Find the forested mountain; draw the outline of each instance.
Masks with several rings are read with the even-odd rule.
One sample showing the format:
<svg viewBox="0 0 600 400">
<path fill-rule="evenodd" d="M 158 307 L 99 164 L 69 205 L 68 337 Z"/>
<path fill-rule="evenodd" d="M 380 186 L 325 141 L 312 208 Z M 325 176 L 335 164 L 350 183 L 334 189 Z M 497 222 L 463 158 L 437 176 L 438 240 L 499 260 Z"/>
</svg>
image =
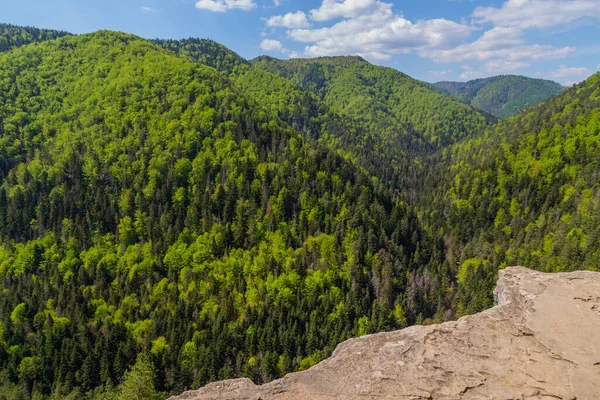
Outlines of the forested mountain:
<svg viewBox="0 0 600 400">
<path fill-rule="evenodd" d="M 34 28 L 36 27 L 23 27 L 0 23 L 0 52 L 7 51 L 17 47 L 36 42 L 50 40 L 69 35 L 69 32 Z"/>
<path fill-rule="evenodd" d="M 250 65 L 247 61 L 234 52 L 222 45 L 211 40 L 190 38 L 182 40 L 167 40 L 155 39 L 153 42 L 173 53 L 184 57 L 192 61 L 198 62 L 216 69 L 227 74 L 230 74 L 237 70 L 239 66 Z"/>
<path fill-rule="evenodd" d="M 200 60 L 216 68 L 229 77 L 233 85 L 263 106 L 263 110 L 269 113 L 269 118 L 280 120 L 331 149 L 370 173 L 382 187 L 405 191 L 407 195 L 416 189 L 408 183 L 416 177 L 421 166 L 419 160 L 436 149 L 468 133 L 483 130 L 493 119 L 440 94 L 426 85 L 396 71 L 371 65 L 358 57 L 328 58 L 313 60 L 315 65 L 297 69 L 294 65 L 301 60 L 284 61 L 266 57 L 254 60 L 251 66 L 230 50 L 211 41 L 190 39 L 179 41 L 155 41 L 168 50 L 192 60 Z M 449 113 L 426 119 L 437 121 L 430 125 L 414 122 L 410 113 L 418 108 L 424 109 L 426 103 L 432 108 L 445 107 Z M 340 107 L 339 101 L 333 101 L 331 96 L 324 97 L 327 90 L 350 90 L 349 95 L 339 94 L 338 100 L 350 99 L 356 104 Z M 310 80 L 311 70 L 319 70 L 332 78 L 314 83 Z M 395 95 L 383 91 L 387 84 L 398 77 L 402 80 L 393 88 Z M 290 79 L 292 73 L 307 75 Z M 337 66 L 336 73 L 324 71 Z M 403 107 L 409 108 L 411 112 L 399 110 Z M 410 122 L 404 122 L 410 116 Z M 348 69 L 347 74 L 342 69 Z"/>
<path fill-rule="evenodd" d="M 436 150 L 467 136 L 481 131 L 493 121 L 493 117 L 484 115 L 432 89 L 427 85 L 395 70 L 371 65 L 359 57 L 332 57 L 309 60 L 280 60 L 269 57 L 261 57 L 252 61 L 252 81 L 246 85 L 262 102 L 280 107 L 283 103 L 292 113 L 305 115 L 312 125 L 302 127 L 307 132 L 321 131 L 320 140 L 375 176 L 385 187 L 400 191 L 403 199 L 415 200 L 423 182 L 418 180 L 423 168 L 423 160 Z M 286 81 L 285 86 L 295 85 L 296 99 L 285 98 L 290 89 L 274 92 L 273 88 L 276 81 Z M 264 73 L 259 73 L 256 69 L 267 71 L 283 78 L 278 80 Z"/>
<path fill-rule="evenodd" d="M 502 75 L 493 77 L 474 80 L 466 82 L 450 82 L 446 81 L 433 84 L 435 88 L 458 99 L 464 103 L 489 113 L 500 119 L 504 119 L 515 115 L 526 108 L 536 105 L 562 92 L 564 88 L 558 82 L 513 75 Z"/>
<path fill-rule="evenodd" d="M 448 251 L 446 256 L 455 262 L 460 257 L 462 264 L 458 279 L 462 284 L 456 301 L 459 314 L 480 311 L 486 294 L 492 289 L 498 268 L 514 265 L 521 265 L 548 272 L 569 271 L 580 269 L 600 270 L 600 73 L 546 102 L 521 113 L 487 130 L 483 136 L 450 147 L 431 162 L 445 167 L 429 174 L 429 181 L 441 190 L 433 190 L 423 203 L 430 204 L 428 219 L 433 226 L 446 217 L 444 232 Z"/>
<path fill-rule="evenodd" d="M 178 391 L 217 379 L 245 375 L 261 382 L 312 365 L 347 337 L 406 326 L 450 309 L 452 305 L 430 293 L 445 293 L 454 273 L 441 266 L 442 249 L 419 228 L 414 212 L 373 186 L 372 179 L 343 158 L 289 126 L 268 117 L 269 113 L 211 68 L 172 55 L 149 42 L 124 34 L 100 32 L 23 47 L 0 55 L 1 128 L 0 205 L 0 273 L 4 287 L 0 294 L 0 358 L 2 390 L 10 399 L 29 395 L 79 398 L 113 392 L 114 385 L 124 384 L 115 395 L 130 399 L 134 390 Z M 427 264 L 436 278 L 416 282 L 417 271 Z M 137 357 L 138 361 L 132 372 L 124 374 Z"/>
<path fill-rule="evenodd" d="M 310 366 L 330 354 L 338 343 L 352 336 L 451 319 L 489 306 L 498 268 L 518 264 L 543 270 L 597 269 L 600 256 L 600 84 L 598 75 L 544 103 L 501 122 L 395 70 L 373 66 L 357 56 L 285 61 L 264 57 L 248 62 L 227 48 L 209 40 L 145 40 L 126 34 L 105 31 L 30 44 L 12 38 L 11 50 L 0 54 L 0 387 L 0 399 L 57 398 L 153 398 L 227 378 L 245 376 L 261 383 Z"/>
<path fill-rule="evenodd" d="M 358 57 L 330 57 L 311 59 L 280 60 L 264 56 L 252 61 L 253 66 L 275 73 L 316 94 L 337 113 L 364 123 L 368 134 L 390 135 L 421 136 L 426 144 L 436 147 L 451 144 L 477 131 L 487 123 L 493 120 L 434 90 L 428 85 L 412 78 L 394 69 L 375 66 Z"/>
</svg>

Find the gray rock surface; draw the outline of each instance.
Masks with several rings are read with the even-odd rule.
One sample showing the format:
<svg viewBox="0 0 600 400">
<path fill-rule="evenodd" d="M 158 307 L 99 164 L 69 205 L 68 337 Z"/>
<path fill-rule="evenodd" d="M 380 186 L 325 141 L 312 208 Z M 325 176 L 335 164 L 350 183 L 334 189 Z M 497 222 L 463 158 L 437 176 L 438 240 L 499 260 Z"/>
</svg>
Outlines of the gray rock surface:
<svg viewBox="0 0 600 400">
<path fill-rule="evenodd" d="M 399 331 L 377 334 L 349 340 L 339 345 L 331 357 L 306 371 L 290 374 L 281 379 L 258 387 L 246 378 L 210 384 L 199 390 L 185 393 L 171 400 L 225 399 L 433 399 L 600 399 L 600 273 L 584 272 L 549 274 L 536 272 L 520 267 L 501 270 L 496 293 L 498 305 L 487 311 L 452 322 L 428 326 L 414 326 Z"/>
</svg>

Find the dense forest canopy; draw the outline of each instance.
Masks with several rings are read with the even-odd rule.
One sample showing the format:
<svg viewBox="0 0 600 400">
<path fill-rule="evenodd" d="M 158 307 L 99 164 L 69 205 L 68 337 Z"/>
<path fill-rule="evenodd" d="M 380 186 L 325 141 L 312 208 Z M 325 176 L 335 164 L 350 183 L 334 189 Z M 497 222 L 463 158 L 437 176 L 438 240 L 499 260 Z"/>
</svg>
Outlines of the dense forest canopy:
<svg viewBox="0 0 600 400">
<path fill-rule="evenodd" d="M 503 75 L 493 77 L 474 80 L 466 82 L 438 82 L 432 85 L 437 89 L 456 98 L 464 103 L 489 113 L 500 119 L 504 119 L 515 115 L 525 109 L 538 104 L 560 93 L 565 89 L 558 82 L 513 75 Z"/>
<path fill-rule="evenodd" d="M 279 60 L 269 57 L 260 57 L 252 61 L 253 66 L 281 75 L 322 98 L 331 108 L 342 115 L 365 122 L 369 131 L 377 131 L 380 135 L 401 133 L 408 136 L 420 135 L 425 142 L 437 147 L 452 143 L 478 131 L 485 124 L 494 121 L 459 102 L 432 89 L 426 84 L 416 80 L 394 69 L 375 66 L 358 57 L 331 57 L 312 59 Z"/>
<path fill-rule="evenodd" d="M 26 394 L 60 395 L 107 390 L 120 383 L 135 356 L 146 350 L 157 371 L 156 391 L 173 391 L 243 374 L 262 382 L 317 362 L 345 338 L 374 331 L 398 328 L 434 315 L 438 309 L 451 308 L 414 290 L 404 298 L 416 268 L 442 256 L 436 244 L 425 239 L 411 210 L 374 187 L 370 178 L 340 156 L 273 119 L 211 68 L 176 57 L 150 43 L 128 35 L 100 32 L 17 49 L 0 57 L 2 186 L 0 190 L 2 246 L 0 273 L 6 286 L 0 298 L 2 314 L 2 364 L 6 381 L 24 384 Z"/>
<path fill-rule="evenodd" d="M 546 102 L 521 113 L 487 130 L 483 135 L 444 150 L 435 161 L 448 167 L 437 182 L 439 190 L 430 192 L 429 203 L 433 205 L 429 219 L 435 221 L 447 216 L 444 236 L 460 243 L 461 259 L 468 259 L 461 267 L 461 274 L 472 274 L 472 287 L 480 284 L 482 274 L 492 283 L 498 267 L 521 265 L 548 272 L 570 271 L 580 269 L 600 270 L 600 72 Z M 477 311 L 479 307 L 466 303 L 467 312 Z M 476 291 L 469 287 L 465 294 L 472 297 Z"/>
<path fill-rule="evenodd" d="M 490 306 L 498 268 L 517 264 L 548 271 L 599 268 L 600 250 L 600 80 L 598 75 L 544 103 L 497 124 L 495 119 L 395 70 L 373 66 L 357 56 L 285 61 L 264 57 L 250 62 L 210 40 L 149 40 L 110 31 L 58 38 L 49 31 L 10 27 L 13 36 L 41 39 L 15 39 L 0 54 L 0 386 L 0 399 L 48 398 L 159 398 L 220 379 L 245 376 L 261 383 L 309 367 L 330 354 L 339 342 L 357 335 L 452 319 Z"/>
<path fill-rule="evenodd" d="M 33 27 L 23 27 L 0 23 L 0 52 L 3 52 L 32 43 L 55 39 L 65 36 L 70 35 L 68 32 L 44 29 L 40 29 Z"/>
</svg>

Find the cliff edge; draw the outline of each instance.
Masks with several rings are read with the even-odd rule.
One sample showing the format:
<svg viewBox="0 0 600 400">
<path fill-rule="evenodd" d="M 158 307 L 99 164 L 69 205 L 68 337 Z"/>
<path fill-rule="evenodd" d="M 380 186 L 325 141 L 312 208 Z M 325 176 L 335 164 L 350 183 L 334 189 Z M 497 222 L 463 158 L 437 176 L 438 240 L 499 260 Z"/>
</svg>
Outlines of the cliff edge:
<svg viewBox="0 0 600 400">
<path fill-rule="evenodd" d="M 498 305 L 481 313 L 438 325 L 410 327 L 399 331 L 377 334 L 349 340 L 339 345 L 331 357 L 306 371 L 290 374 L 281 379 L 258 387 L 246 378 L 213 383 L 195 391 L 187 392 L 170 400 L 223 399 L 316 399 L 534 399 L 600 399 L 600 273 L 583 271 L 568 273 L 549 274 L 532 271 L 521 267 L 513 267 L 501 271 L 495 294 Z"/>
</svg>

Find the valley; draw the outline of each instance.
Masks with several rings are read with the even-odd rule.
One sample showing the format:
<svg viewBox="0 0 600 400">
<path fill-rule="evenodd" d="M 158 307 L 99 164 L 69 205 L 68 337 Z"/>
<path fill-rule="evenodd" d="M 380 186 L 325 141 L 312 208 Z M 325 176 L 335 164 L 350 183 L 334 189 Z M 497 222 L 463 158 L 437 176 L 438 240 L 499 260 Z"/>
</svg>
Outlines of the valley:
<svg viewBox="0 0 600 400">
<path fill-rule="evenodd" d="M 331 356 L 339 344 L 352 338 L 419 325 L 444 323 L 491 308 L 499 271 L 518 264 L 542 272 L 599 271 L 600 250 L 600 73 L 566 89 L 549 83 L 527 87 L 535 94 L 498 108 L 497 87 L 486 92 L 492 108 L 460 97 L 471 89 L 451 89 L 452 96 L 392 68 L 376 66 L 357 56 L 283 60 L 265 56 L 249 60 L 210 40 L 148 40 L 129 34 L 105 30 L 80 35 L 0 24 L 0 361 L 0 399 L 99 399 L 164 398 L 217 381 L 243 377 L 262 385 L 294 372 L 307 370 Z"/>
</svg>

